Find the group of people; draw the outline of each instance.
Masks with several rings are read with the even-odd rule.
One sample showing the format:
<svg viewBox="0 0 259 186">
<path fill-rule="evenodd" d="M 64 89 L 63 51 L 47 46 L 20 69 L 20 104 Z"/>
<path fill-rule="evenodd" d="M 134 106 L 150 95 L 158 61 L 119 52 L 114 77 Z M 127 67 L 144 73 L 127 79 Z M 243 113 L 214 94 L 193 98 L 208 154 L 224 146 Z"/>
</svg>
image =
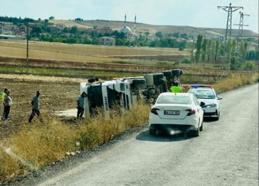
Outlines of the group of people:
<svg viewBox="0 0 259 186">
<path fill-rule="evenodd" d="M 8 120 L 11 108 L 13 102 L 11 97 L 10 94 L 10 89 L 9 91 L 6 87 L 2 93 L 1 92 L 1 97 L 3 104 L 3 111 L 2 120 L 4 121 Z M 36 95 L 32 98 L 31 104 L 32 108 L 32 111 L 29 117 L 29 122 L 31 123 L 35 115 L 40 116 L 40 91 L 36 91 Z"/>
</svg>

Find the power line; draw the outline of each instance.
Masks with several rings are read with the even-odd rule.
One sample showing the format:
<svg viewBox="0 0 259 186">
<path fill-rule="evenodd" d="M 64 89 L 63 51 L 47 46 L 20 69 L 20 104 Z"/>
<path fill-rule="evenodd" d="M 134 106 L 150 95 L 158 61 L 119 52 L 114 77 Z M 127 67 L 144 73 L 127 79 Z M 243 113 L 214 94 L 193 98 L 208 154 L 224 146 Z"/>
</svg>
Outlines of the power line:
<svg viewBox="0 0 259 186">
<path fill-rule="evenodd" d="M 227 11 L 227 21 L 225 35 L 225 48 L 227 43 L 228 38 L 231 38 L 232 32 L 232 18 L 233 12 L 234 12 L 240 9 L 244 9 L 243 6 L 232 6 L 231 2 L 229 5 L 230 6 L 217 6 L 218 9 L 221 9 L 225 11 L 226 13 Z"/>
</svg>

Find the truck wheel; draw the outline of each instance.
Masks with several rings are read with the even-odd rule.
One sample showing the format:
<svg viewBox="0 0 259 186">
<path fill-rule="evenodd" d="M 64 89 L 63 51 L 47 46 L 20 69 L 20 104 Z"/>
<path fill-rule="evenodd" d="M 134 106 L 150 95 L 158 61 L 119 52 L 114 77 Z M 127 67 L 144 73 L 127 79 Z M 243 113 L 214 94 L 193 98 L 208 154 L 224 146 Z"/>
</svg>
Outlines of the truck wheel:
<svg viewBox="0 0 259 186">
<path fill-rule="evenodd" d="M 151 128 L 149 129 L 149 133 L 152 137 L 153 136 L 156 134 L 156 130 Z"/>
</svg>

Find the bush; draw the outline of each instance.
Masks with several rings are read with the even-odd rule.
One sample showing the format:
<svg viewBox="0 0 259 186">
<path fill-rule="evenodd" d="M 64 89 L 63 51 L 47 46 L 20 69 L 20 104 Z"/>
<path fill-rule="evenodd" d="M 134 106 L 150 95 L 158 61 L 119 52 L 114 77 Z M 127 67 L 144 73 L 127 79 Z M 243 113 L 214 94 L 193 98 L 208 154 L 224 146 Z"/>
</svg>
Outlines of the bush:
<svg viewBox="0 0 259 186">
<path fill-rule="evenodd" d="M 257 66 L 255 62 L 251 61 L 247 61 L 241 65 L 241 69 L 246 70 L 256 70 L 257 68 Z"/>
<path fill-rule="evenodd" d="M 187 58 L 183 58 L 185 59 L 181 60 L 181 63 L 187 64 L 191 64 L 192 63 L 191 59 Z"/>
</svg>

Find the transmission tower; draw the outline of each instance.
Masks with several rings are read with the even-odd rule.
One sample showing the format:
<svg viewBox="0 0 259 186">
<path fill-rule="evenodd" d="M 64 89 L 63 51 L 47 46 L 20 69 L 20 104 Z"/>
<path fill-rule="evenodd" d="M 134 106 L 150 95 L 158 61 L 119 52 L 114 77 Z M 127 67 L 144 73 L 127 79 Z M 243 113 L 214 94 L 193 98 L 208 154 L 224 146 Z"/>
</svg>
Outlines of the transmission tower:
<svg viewBox="0 0 259 186">
<path fill-rule="evenodd" d="M 226 13 L 227 11 L 227 21 L 225 35 L 225 46 L 226 46 L 228 38 L 230 38 L 232 34 L 232 16 L 233 12 L 234 12 L 240 9 L 244 9 L 243 8 L 242 6 L 232 6 L 231 2 L 229 5 L 230 6 L 217 6 L 218 9 L 221 9 L 225 11 Z"/>
<path fill-rule="evenodd" d="M 239 41 L 239 38 L 243 37 L 244 30 L 244 26 L 248 26 L 249 25 L 245 25 L 244 22 L 244 17 L 247 16 L 251 16 L 248 14 L 244 14 L 244 13 L 240 11 L 239 13 L 240 15 L 240 19 L 239 24 L 234 24 L 238 26 L 239 26 L 238 35 L 237 37 Z"/>
</svg>

